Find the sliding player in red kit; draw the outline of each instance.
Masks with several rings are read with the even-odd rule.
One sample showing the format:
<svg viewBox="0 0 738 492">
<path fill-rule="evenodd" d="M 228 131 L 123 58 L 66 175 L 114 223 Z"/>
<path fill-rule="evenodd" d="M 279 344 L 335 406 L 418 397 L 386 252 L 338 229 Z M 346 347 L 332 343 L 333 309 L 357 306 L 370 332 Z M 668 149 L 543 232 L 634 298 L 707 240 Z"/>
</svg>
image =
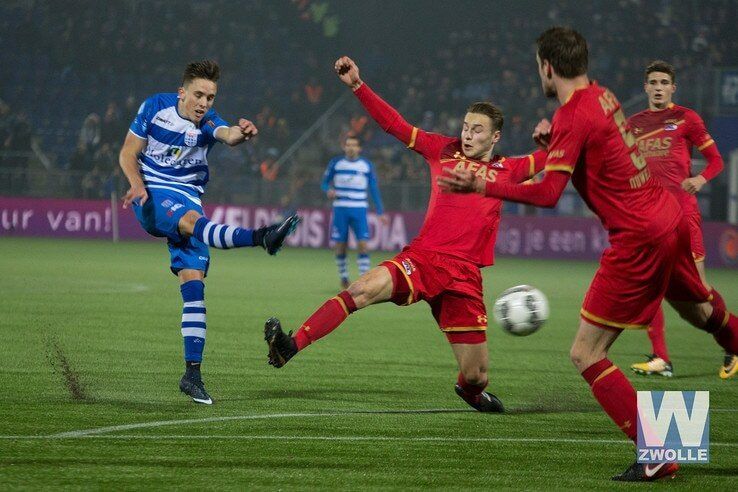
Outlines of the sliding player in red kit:
<svg viewBox="0 0 738 492">
<path fill-rule="evenodd" d="M 548 207 L 556 205 L 570 177 L 576 189 L 607 230 L 611 246 L 603 253 L 599 267 L 584 299 L 579 327 L 570 354 L 572 361 L 589 385 L 594 396 L 612 420 L 634 442 L 637 437 L 637 400 L 635 390 L 621 370 L 608 359 L 608 349 L 624 329 L 645 329 L 655 316 L 664 295 L 685 320 L 711 334 L 722 347 L 732 352 L 738 350 L 738 317 L 708 302 L 709 294 L 700 280 L 690 252 L 689 226 L 676 199 L 653 178 L 630 132 L 620 104 L 613 94 L 587 78 L 588 53 L 586 40 L 573 29 L 557 27 L 546 31 L 537 39 L 537 60 L 544 93 L 559 100 L 561 106 L 555 113 L 550 131 L 545 178 L 540 182 L 525 186 L 515 184 L 482 182 L 466 171 L 446 171 L 447 176 L 438 178 L 439 185 L 453 192 L 477 192 L 490 197 Z M 641 464 L 636 462 L 613 480 L 646 481 L 674 475 L 678 469 L 677 463 Z"/>
<path fill-rule="evenodd" d="M 691 238 L 691 251 L 702 282 L 711 295 L 711 303 L 725 309 L 725 304 L 720 294 L 707 283 L 704 264 L 705 254 L 702 232 L 702 219 L 695 194 L 710 180 L 723 170 L 723 161 L 715 143 L 698 114 L 692 110 L 672 103 L 672 97 L 676 89 L 674 68 L 665 61 L 658 60 L 649 64 L 645 71 L 644 89 L 648 96 L 649 108 L 629 118 L 629 126 L 638 144 L 640 154 L 646 161 L 654 177 L 659 179 L 663 187 L 670 191 L 680 203 L 689 223 Z M 663 309 L 659 309 L 657 316 L 646 331 L 652 344 L 652 354 L 647 361 L 631 365 L 632 371 L 645 375 L 655 374 L 670 377 L 674 374 L 665 341 Z M 738 374 L 738 356 L 726 352 L 719 375 L 723 380 Z M 697 148 L 707 160 L 707 165 L 702 173 L 692 177 L 691 156 L 693 147 Z"/>
<path fill-rule="evenodd" d="M 502 202 L 475 195 L 457 195 L 441 193 L 434 180 L 446 169 L 465 169 L 486 182 L 524 182 L 542 169 L 546 154 L 542 151 L 521 158 L 506 158 L 493 154 L 494 145 L 500 140 L 503 118 L 499 109 L 487 102 L 474 103 L 467 110 L 460 139 L 429 133 L 406 122 L 399 113 L 376 94 L 359 78 L 359 69 L 349 57 L 341 57 L 334 65 L 341 81 L 352 89 L 357 98 L 381 128 L 424 157 L 429 166 L 433 180 L 428 211 L 419 235 L 398 255 L 363 275 L 346 289 L 327 301 L 301 325 L 295 334 L 284 334 L 277 318 L 270 318 L 265 325 L 265 338 L 269 347 L 269 363 L 278 368 L 287 363 L 295 354 L 333 331 L 352 313 L 373 304 L 390 301 L 402 307 L 423 300 L 430 305 L 434 318 L 450 342 L 460 370 L 455 391 L 469 405 L 481 412 L 503 412 L 503 406 L 499 399 L 484 390 L 488 382 L 488 354 L 486 340 L 487 319 L 480 268 L 492 264 Z"/>
</svg>

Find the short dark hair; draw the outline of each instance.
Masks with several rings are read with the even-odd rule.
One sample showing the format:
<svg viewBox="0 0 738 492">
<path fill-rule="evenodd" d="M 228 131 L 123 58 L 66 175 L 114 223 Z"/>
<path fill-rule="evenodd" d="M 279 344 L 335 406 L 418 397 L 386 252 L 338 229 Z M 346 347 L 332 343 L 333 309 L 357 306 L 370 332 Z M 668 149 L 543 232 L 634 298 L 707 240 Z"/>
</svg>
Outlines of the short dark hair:
<svg viewBox="0 0 738 492">
<path fill-rule="evenodd" d="M 203 60 L 201 61 L 191 62 L 186 67 L 183 76 L 183 85 L 190 83 L 193 79 L 200 78 L 208 80 L 213 82 L 217 82 L 220 76 L 220 68 L 216 61 L 210 60 Z"/>
<path fill-rule="evenodd" d="M 483 114 L 487 116 L 491 119 L 492 125 L 494 130 L 502 130 L 504 122 L 503 112 L 496 106 L 489 102 L 476 102 L 467 107 L 467 113 Z"/>
<path fill-rule="evenodd" d="M 667 73 L 670 77 L 673 85 L 675 82 L 675 70 L 673 66 L 667 62 L 662 60 L 654 60 L 646 67 L 645 74 L 645 80 L 647 83 L 649 74 L 655 72 Z"/>
<path fill-rule="evenodd" d="M 344 135 L 343 140 L 343 144 L 346 144 L 347 140 L 351 139 L 357 141 L 360 147 L 362 145 L 362 141 L 361 137 L 353 133 L 348 133 Z"/>
<path fill-rule="evenodd" d="M 536 41 L 538 55 L 541 61 L 547 60 L 558 75 L 564 78 L 573 78 L 587 73 L 588 64 L 588 49 L 586 40 L 579 32 L 567 27 L 552 27 L 542 33 Z"/>
</svg>

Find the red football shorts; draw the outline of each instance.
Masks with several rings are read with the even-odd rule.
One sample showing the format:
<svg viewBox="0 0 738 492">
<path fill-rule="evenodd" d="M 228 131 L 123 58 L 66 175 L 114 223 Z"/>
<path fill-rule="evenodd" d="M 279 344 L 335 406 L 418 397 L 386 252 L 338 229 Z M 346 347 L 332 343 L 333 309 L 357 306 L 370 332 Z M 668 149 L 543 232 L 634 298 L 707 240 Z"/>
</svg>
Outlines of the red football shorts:
<svg viewBox="0 0 738 492">
<path fill-rule="evenodd" d="M 701 215 L 699 212 L 687 215 L 689 225 L 691 240 L 691 249 L 694 261 L 697 262 L 704 261 L 706 255 L 703 238 L 702 225 L 702 219 Z"/>
<path fill-rule="evenodd" d="M 398 305 L 407 305 L 423 300 L 429 304 L 440 329 L 444 332 L 451 343 L 482 343 L 486 341 L 487 316 L 483 296 L 482 277 L 479 268 L 472 263 L 450 256 L 433 252 L 405 248 L 402 252 L 392 259 L 382 263 L 389 271 L 393 280 L 393 292 L 391 301 Z"/>
<path fill-rule="evenodd" d="M 663 298 L 679 301 L 706 302 L 710 296 L 701 281 L 692 254 L 689 220 L 685 216 L 675 230 L 656 241 L 643 244 L 614 245 L 604 251 L 598 269 L 586 294 L 581 312 L 582 319 L 600 327 L 626 329 L 646 329 L 655 316 Z"/>
</svg>

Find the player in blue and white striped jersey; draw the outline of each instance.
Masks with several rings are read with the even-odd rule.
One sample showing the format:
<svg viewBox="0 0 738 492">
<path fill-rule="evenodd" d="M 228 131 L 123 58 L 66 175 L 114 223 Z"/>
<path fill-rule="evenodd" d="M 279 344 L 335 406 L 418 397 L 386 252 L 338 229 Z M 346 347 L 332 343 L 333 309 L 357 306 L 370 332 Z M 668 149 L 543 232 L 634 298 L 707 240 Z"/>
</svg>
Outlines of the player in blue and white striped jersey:
<svg viewBox="0 0 738 492">
<path fill-rule="evenodd" d="M 349 284 L 349 279 L 346 255 L 349 228 L 353 229 L 358 245 L 358 254 L 357 263 L 360 277 L 370 269 L 370 258 L 368 253 L 367 242 L 369 238 L 369 229 L 367 219 L 368 197 L 370 193 L 381 222 L 386 223 L 387 219 L 383 214 L 383 207 L 376 176 L 372 162 L 361 156 L 361 140 L 350 133 L 344 139 L 343 145 L 344 155 L 333 158 L 329 163 L 322 181 L 322 189 L 333 202 L 333 210 L 331 238 L 335 243 L 335 259 L 342 287 L 347 288 Z"/>
<path fill-rule="evenodd" d="M 285 239 L 296 227 L 300 217 L 290 216 L 280 224 L 253 230 L 211 222 L 204 216 L 201 200 L 209 175 L 207 156 L 210 148 L 218 141 L 232 146 L 240 144 L 259 133 L 253 123 L 242 118 L 237 126 L 230 126 L 212 109 L 220 71 L 216 62 L 207 60 L 190 63 L 185 69 L 182 86 L 177 93 L 162 93 L 151 96 L 142 104 L 130 128 L 120 153 L 120 165 L 131 186 L 124 198 L 124 209 L 131 204 L 138 220 L 150 235 L 167 238 L 171 259 L 170 270 L 178 276 L 184 305 L 181 324 L 186 370 L 180 381 L 180 389 L 198 403 L 212 404 L 212 400 L 203 385 L 200 373 L 206 330 L 206 313 L 204 299 L 204 280 L 210 261 L 208 246 L 225 249 L 238 247 L 261 246 L 270 254 L 276 254 Z"/>
</svg>

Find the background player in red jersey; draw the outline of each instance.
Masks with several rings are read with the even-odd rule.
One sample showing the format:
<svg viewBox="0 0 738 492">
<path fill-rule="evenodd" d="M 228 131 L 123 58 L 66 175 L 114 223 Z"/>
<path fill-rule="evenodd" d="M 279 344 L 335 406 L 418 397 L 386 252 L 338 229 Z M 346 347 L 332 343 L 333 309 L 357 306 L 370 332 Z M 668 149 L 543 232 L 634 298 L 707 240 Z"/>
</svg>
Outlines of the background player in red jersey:
<svg viewBox="0 0 738 492">
<path fill-rule="evenodd" d="M 691 234 L 691 251 L 701 279 L 712 298 L 711 302 L 725 308 L 721 295 L 708 284 L 704 266 L 705 252 L 701 227 L 702 219 L 695 194 L 711 179 L 718 175 L 723 169 L 723 160 L 713 140 L 699 115 L 691 109 L 673 104 L 672 98 L 676 88 L 674 68 L 668 62 L 657 60 L 649 64 L 645 71 L 644 89 L 648 97 L 649 108 L 629 118 L 629 126 L 638 143 L 640 155 L 645 158 L 652 173 L 679 201 L 688 220 Z M 657 316 L 647 329 L 652 345 L 652 354 L 646 362 L 634 364 L 630 368 L 637 373 L 647 375 L 656 374 L 669 377 L 673 375 L 673 369 L 665 342 L 663 309 L 659 309 Z M 719 376 L 725 380 L 738 373 L 738 357 L 726 352 Z M 693 146 L 699 150 L 708 162 L 702 173 L 692 176 L 691 155 Z"/>
<path fill-rule="evenodd" d="M 574 186 L 608 231 L 611 246 L 603 253 L 599 267 L 584 299 L 579 327 L 570 352 L 571 360 L 590 386 L 594 396 L 609 416 L 631 440 L 636 441 L 637 413 L 636 392 L 623 373 L 608 358 L 609 348 L 624 329 L 646 328 L 656 314 L 665 295 L 681 316 L 695 326 L 712 334 L 720 345 L 734 353 L 738 347 L 738 318 L 707 301 L 709 294 L 701 282 L 689 249 L 690 241 L 689 226 L 676 199 L 651 177 L 648 166 L 639 152 L 619 103 L 610 91 L 589 80 L 587 75 L 588 55 L 586 40 L 573 29 L 557 27 L 546 31 L 537 39 L 537 62 L 545 96 L 559 99 L 561 106 L 553 116 L 544 178 L 541 182 L 525 186 L 509 183 L 483 182 L 465 170 L 446 170 L 447 177 L 437 177 L 440 186 L 455 192 L 478 192 L 487 196 L 547 207 L 556 205 L 571 175 Z M 635 462 L 614 480 L 645 481 L 673 475 L 678 469 L 677 463 L 662 463 L 652 466 Z"/>
<path fill-rule="evenodd" d="M 542 169 L 545 151 L 518 158 L 505 158 L 493 154 L 495 144 L 500 140 L 503 121 L 502 112 L 489 102 L 471 104 L 466 113 L 460 138 L 429 133 L 406 122 L 399 113 L 376 94 L 360 79 L 358 66 L 347 56 L 336 60 L 335 69 L 341 81 L 351 88 L 367 111 L 384 130 L 424 157 L 433 177 L 428 211 L 419 235 L 399 255 L 364 274 L 348 288 L 326 302 L 304 322 L 295 335 L 283 333 L 278 319 L 270 318 L 265 325 L 265 338 L 269 346 L 269 363 L 280 368 L 299 351 L 331 332 L 353 312 L 373 304 L 389 301 L 402 306 L 423 300 L 430 304 L 434 318 L 450 342 L 460 370 L 455 392 L 471 406 L 482 412 L 502 412 L 504 406 L 495 396 L 483 391 L 487 384 L 488 355 L 485 332 L 487 324 L 480 267 L 491 265 L 502 204 L 500 200 L 487 200 L 477 195 L 455 195 L 443 193 L 433 184 L 443 169 L 465 169 L 484 181 L 523 182 Z"/>
</svg>

